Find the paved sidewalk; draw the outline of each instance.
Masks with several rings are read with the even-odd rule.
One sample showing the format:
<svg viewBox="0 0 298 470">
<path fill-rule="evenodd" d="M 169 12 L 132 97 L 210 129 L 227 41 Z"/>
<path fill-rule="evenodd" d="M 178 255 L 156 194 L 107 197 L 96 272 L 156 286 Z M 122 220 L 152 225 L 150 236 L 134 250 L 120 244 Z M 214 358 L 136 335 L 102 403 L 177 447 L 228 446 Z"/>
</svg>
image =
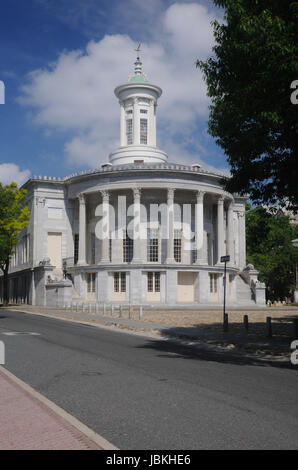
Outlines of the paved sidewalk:
<svg viewBox="0 0 298 470">
<path fill-rule="evenodd" d="M 101 450 L 98 445 L 47 406 L 22 387 L 4 372 L 0 369 L 0 438 L 0 450 Z"/>
</svg>

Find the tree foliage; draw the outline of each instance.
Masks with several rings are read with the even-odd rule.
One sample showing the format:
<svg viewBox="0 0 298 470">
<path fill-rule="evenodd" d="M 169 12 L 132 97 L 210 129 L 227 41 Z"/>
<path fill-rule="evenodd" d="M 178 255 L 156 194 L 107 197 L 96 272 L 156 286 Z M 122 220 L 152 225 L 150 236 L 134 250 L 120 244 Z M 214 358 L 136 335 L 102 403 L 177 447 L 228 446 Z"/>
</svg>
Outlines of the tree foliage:
<svg viewBox="0 0 298 470">
<path fill-rule="evenodd" d="M 8 274 L 10 259 L 18 242 L 18 237 L 21 231 L 28 226 L 30 218 L 30 213 L 29 208 L 25 205 L 26 201 L 26 190 L 18 188 L 16 183 L 11 183 L 10 185 L 4 186 L 0 182 L 0 268 L 3 272 L 4 276 L 4 293 L 3 291 L 4 304 L 8 303 Z"/>
<path fill-rule="evenodd" d="M 293 247 L 292 240 L 298 237 L 298 226 L 290 226 L 288 216 L 279 216 L 262 207 L 257 207 L 247 211 L 246 216 L 247 262 L 253 264 L 260 272 L 260 280 L 264 282 L 268 288 L 269 299 L 274 300 L 281 299 L 290 295 L 291 291 L 295 288 L 295 271 L 298 264 L 298 248 Z"/>
<path fill-rule="evenodd" d="M 215 56 L 203 61 L 198 61 L 197 65 L 203 72 L 211 101 L 209 123 L 209 132 L 224 150 L 230 164 L 232 178 L 226 182 L 226 189 L 240 194 L 249 193 L 254 202 L 270 204 L 286 204 L 293 209 L 298 210 L 298 173 L 297 169 L 298 143 L 298 122 L 297 118 L 298 106 L 291 103 L 291 83 L 298 78 L 298 1 L 289 0 L 214 0 L 215 5 L 225 8 L 225 18 L 222 24 L 216 21 L 213 25 L 216 44 L 213 49 Z"/>
</svg>

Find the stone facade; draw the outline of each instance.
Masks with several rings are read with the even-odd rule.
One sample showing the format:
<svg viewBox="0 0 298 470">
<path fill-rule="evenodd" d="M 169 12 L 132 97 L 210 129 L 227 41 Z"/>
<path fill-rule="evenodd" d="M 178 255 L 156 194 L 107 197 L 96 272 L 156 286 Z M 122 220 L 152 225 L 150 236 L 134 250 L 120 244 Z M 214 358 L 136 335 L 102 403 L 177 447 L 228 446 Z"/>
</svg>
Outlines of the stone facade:
<svg viewBox="0 0 298 470">
<path fill-rule="evenodd" d="M 10 268 L 10 294 L 11 300 L 51 306 L 68 304 L 72 302 L 125 303 L 162 306 L 205 305 L 219 305 L 223 302 L 224 268 L 220 256 L 230 255 L 230 261 L 227 265 L 226 287 L 228 305 L 261 305 L 265 303 L 264 286 L 258 283 L 255 270 L 246 268 L 245 225 L 245 198 L 225 192 L 222 186 L 223 175 L 204 170 L 198 165 L 188 166 L 168 163 L 166 154 L 156 147 L 156 104 L 161 92 L 160 88 L 148 82 L 141 69 L 141 63 L 138 58 L 135 65 L 135 73 L 129 82 L 116 88 L 115 93 L 120 102 L 120 148 L 111 154 L 108 163 L 95 170 L 83 172 L 64 178 L 31 178 L 25 185 L 31 216 L 29 228 L 20 235 L 20 242 Z"/>
</svg>

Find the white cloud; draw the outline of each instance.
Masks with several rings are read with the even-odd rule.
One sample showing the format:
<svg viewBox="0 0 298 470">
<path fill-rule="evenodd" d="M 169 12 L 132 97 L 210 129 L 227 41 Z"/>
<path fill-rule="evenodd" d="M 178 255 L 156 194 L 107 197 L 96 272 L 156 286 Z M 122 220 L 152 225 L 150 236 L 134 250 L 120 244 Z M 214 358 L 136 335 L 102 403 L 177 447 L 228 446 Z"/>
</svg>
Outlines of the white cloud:
<svg viewBox="0 0 298 470">
<path fill-rule="evenodd" d="M 0 182 L 5 185 L 14 182 L 18 184 L 18 186 L 20 186 L 25 183 L 25 181 L 29 178 L 31 174 L 30 170 L 27 169 L 22 171 L 18 165 L 11 163 L 2 163 L 4 164 L 0 164 Z"/>
<path fill-rule="evenodd" d="M 56 63 L 51 64 L 47 69 L 37 70 L 29 75 L 27 84 L 23 86 L 20 102 L 35 109 L 34 118 L 35 122 L 50 131 L 70 132 L 74 135 L 65 142 L 65 155 L 70 164 L 81 166 L 94 167 L 108 160 L 108 153 L 119 145 L 119 105 L 112 91 L 118 85 L 125 82 L 133 69 L 135 43 L 128 35 L 107 35 L 98 42 L 90 41 L 84 51 L 80 50 L 61 53 Z M 160 100 L 158 110 L 158 120 L 160 141 L 168 140 L 178 134 L 190 134 L 195 128 L 196 119 L 208 120 L 208 100 L 206 96 L 206 88 L 200 72 L 195 66 L 196 59 L 205 57 L 210 54 L 213 43 L 212 27 L 210 23 L 214 17 L 205 7 L 197 3 L 177 3 L 171 5 L 160 17 L 160 23 L 156 29 L 155 39 L 142 45 L 143 68 L 150 81 L 161 86 L 164 92 Z M 191 159 L 191 154 L 186 155 L 181 146 L 178 149 L 181 162 Z M 194 161 L 198 160 L 198 156 L 193 156 Z M 173 152 L 174 143 L 170 145 Z M 155 6 L 161 2 L 156 0 Z"/>
</svg>

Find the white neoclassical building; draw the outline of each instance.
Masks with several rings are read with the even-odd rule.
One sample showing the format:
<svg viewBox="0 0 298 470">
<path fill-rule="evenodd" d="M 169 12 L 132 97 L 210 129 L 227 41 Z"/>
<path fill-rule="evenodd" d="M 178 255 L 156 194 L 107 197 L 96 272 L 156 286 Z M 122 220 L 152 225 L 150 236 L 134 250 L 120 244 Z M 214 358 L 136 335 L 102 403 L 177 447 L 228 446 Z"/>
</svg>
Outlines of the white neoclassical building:
<svg viewBox="0 0 298 470">
<path fill-rule="evenodd" d="M 205 170 L 198 165 L 187 166 L 168 162 L 168 156 L 156 146 L 156 116 L 157 102 L 162 92 L 161 88 L 150 83 L 142 72 L 142 62 L 137 57 L 134 73 L 126 83 L 117 87 L 114 92 L 120 103 L 120 147 L 109 155 L 109 162 L 96 169 L 62 178 L 48 177 L 34 177 L 25 183 L 31 215 L 30 226 L 20 237 L 20 242 L 11 261 L 10 275 L 10 296 L 12 300 L 39 305 L 62 305 L 78 302 L 170 306 L 220 305 L 223 301 L 224 265 L 220 261 L 221 256 L 230 255 L 230 260 L 227 265 L 226 288 L 228 305 L 263 305 L 265 301 L 265 286 L 257 281 L 257 273 L 252 266 L 246 266 L 245 225 L 245 198 L 225 192 L 222 185 L 223 175 Z"/>
</svg>

